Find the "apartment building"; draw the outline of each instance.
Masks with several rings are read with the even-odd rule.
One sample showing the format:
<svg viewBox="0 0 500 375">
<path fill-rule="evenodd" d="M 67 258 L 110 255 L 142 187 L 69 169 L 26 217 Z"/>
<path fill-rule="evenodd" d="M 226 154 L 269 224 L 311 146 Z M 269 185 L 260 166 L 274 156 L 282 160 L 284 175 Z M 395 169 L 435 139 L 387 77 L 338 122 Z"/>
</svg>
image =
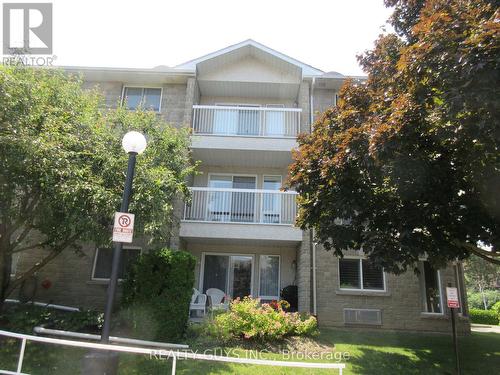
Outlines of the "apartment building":
<svg viewBox="0 0 500 375">
<path fill-rule="evenodd" d="M 448 331 L 450 326 L 444 291 L 447 284 L 459 287 L 462 306 L 466 305 L 461 264 L 451 264 L 445 269 L 435 270 L 423 259 L 420 265 L 420 273 L 409 272 L 395 277 L 371 265 L 360 252 L 352 251 L 341 260 L 313 243 L 311 233 L 293 226 L 297 210 L 295 191 L 280 191 L 291 160 L 291 150 L 297 146 L 296 136 L 301 132 L 309 132 L 315 117 L 327 108 L 336 104 L 338 90 L 348 77 L 336 72 L 327 73 L 251 40 L 247 40 L 172 68 L 161 66 L 151 69 L 86 68 L 66 68 L 70 72 L 82 73 L 87 87 L 98 87 L 106 97 L 106 105 L 112 107 L 121 101 L 132 110 L 142 103 L 173 125 L 192 127 L 192 157 L 200 162 L 200 173 L 191 180 L 192 202 L 179 204 L 178 227 L 167 246 L 188 251 L 197 257 L 195 287 L 202 292 L 209 288 L 219 288 L 232 298 L 250 295 L 266 300 L 280 299 L 280 290 L 290 285 L 298 286 L 298 310 L 317 314 L 320 325 L 415 330 Z M 83 257 L 67 251 L 37 274 L 38 282 L 49 279 L 51 288 L 38 288 L 36 298 L 44 301 L 86 307 L 103 308 L 111 260 L 111 249 L 98 249 L 90 244 L 83 249 Z M 124 265 L 146 249 L 139 240 L 124 250 Z M 466 308 L 462 307 L 459 322 L 461 331 L 469 331 Z M 20 265 L 38 260 L 35 252 L 20 261 Z"/>
</svg>

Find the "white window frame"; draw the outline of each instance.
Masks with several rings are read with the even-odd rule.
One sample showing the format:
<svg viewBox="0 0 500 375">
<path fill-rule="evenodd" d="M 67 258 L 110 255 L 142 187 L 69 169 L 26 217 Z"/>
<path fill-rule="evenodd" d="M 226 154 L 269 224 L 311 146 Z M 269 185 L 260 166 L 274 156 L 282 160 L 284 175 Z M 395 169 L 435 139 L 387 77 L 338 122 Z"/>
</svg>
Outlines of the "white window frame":
<svg viewBox="0 0 500 375">
<path fill-rule="evenodd" d="M 255 265 L 255 261 L 256 259 L 255 254 L 233 253 L 214 252 L 202 252 L 199 279 L 198 283 L 199 287 L 199 291 L 202 292 L 203 290 L 203 283 L 205 268 L 205 255 L 226 256 L 230 257 L 233 256 L 243 256 L 252 258 L 251 277 L 250 295 L 254 297 L 254 287 Z M 228 274 L 228 278 L 229 280 L 229 272 Z M 227 287 L 229 288 L 229 284 Z M 230 297 L 233 298 L 233 296 Z"/>
<path fill-rule="evenodd" d="M 426 315 L 441 316 L 445 315 L 445 307 L 443 304 L 444 299 L 443 296 L 443 292 L 441 276 L 441 271 L 440 269 L 436 270 L 437 274 L 438 281 L 439 295 L 441 308 L 441 312 L 430 312 L 426 310 L 428 310 L 425 283 L 425 273 L 424 262 L 428 260 L 423 260 L 421 261 L 422 267 L 422 272 L 420 276 L 421 277 L 423 277 L 423 290 L 420 291 L 425 294 L 423 296 L 424 306 L 423 306 L 425 310 L 421 312 Z"/>
<path fill-rule="evenodd" d="M 95 270 L 97 262 L 98 257 L 98 253 L 101 248 L 97 247 L 94 253 L 94 257 L 92 269 L 91 274 L 91 280 L 94 281 L 102 281 L 109 282 L 110 278 L 100 278 L 94 277 L 95 273 Z M 136 246 L 123 246 L 121 251 L 129 249 L 135 250 L 139 250 L 139 257 L 143 252 L 143 251 L 142 247 Z M 113 254 L 114 250 L 113 246 L 111 249 Z M 123 281 L 123 279 L 119 278 L 118 281 Z M 103 249 L 108 249 L 104 247 Z"/>
<path fill-rule="evenodd" d="M 340 276 L 340 263 L 341 259 L 337 257 L 337 264 L 338 276 L 337 280 L 338 284 L 338 289 L 344 291 L 350 291 L 367 292 L 380 293 L 387 292 L 386 273 L 382 267 L 383 283 L 383 289 L 365 289 L 363 286 L 363 271 L 362 260 L 366 260 L 367 258 L 363 256 L 344 256 L 343 259 L 357 259 L 359 264 L 360 276 L 360 288 L 345 288 L 341 287 Z"/>
<path fill-rule="evenodd" d="M 281 289 L 281 256 L 276 254 L 260 254 L 259 257 L 259 278 L 258 282 L 259 298 L 265 300 L 279 300 L 280 298 L 279 294 Z M 271 296 L 261 295 L 261 289 L 260 291 L 261 283 L 261 271 L 260 267 L 261 263 L 261 258 L 264 257 L 278 257 L 278 295 L 276 296 Z"/>
<path fill-rule="evenodd" d="M 126 103 L 125 92 L 127 88 L 141 88 L 142 90 L 141 101 L 143 100 L 144 96 L 144 89 L 160 89 L 160 99 L 159 108 L 157 111 L 150 110 L 153 112 L 157 113 L 161 113 L 162 108 L 163 94 L 163 87 L 159 86 L 152 86 L 136 85 L 126 84 L 128 85 L 123 85 L 122 90 L 121 101 L 121 105 L 126 107 Z M 137 109 L 130 109 L 126 109 L 133 111 Z"/>
</svg>

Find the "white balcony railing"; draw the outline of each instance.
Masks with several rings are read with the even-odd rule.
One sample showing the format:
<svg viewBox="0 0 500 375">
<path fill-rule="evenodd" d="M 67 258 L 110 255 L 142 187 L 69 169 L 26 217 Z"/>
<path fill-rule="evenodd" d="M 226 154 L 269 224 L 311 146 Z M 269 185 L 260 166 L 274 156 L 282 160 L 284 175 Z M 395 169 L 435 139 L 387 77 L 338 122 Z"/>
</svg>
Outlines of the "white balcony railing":
<svg viewBox="0 0 500 375">
<path fill-rule="evenodd" d="M 271 190 L 235 189 L 213 188 L 190 188 L 192 195 L 192 199 L 190 204 L 185 204 L 183 219 L 187 221 L 214 222 L 243 223 L 280 224 L 293 225 L 297 214 L 296 192 L 283 192 Z"/>
<path fill-rule="evenodd" d="M 219 135 L 224 136 L 242 136 L 277 137 L 281 138 L 296 137 L 300 130 L 300 121 L 301 109 L 295 108 L 254 107 L 234 106 L 221 106 L 193 105 L 193 130 L 194 134 Z"/>
</svg>

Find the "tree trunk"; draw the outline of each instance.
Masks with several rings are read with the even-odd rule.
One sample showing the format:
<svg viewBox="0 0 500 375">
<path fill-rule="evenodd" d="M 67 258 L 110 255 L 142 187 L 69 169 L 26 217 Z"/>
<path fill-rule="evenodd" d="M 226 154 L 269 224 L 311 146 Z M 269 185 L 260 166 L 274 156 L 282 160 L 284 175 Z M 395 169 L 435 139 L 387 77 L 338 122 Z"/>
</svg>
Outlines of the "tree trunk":
<svg viewBox="0 0 500 375">
<path fill-rule="evenodd" d="M 7 235 L 7 227 L 3 222 L 0 225 L 0 313 L 2 313 L 4 306 L 5 299 L 7 298 L 7 291 L 9 287 L 11 274 L 12 256 L 10 252 L 10 243 L 9 239 Z"/>
<path fill-rule="evenodd" d="M 481 286 L 483 285 L 479 284 L 479 288 L 482 298 L 483 302 L 484 310 L 487 310 L 487 302 L 483 287 Z"/>
</svg>

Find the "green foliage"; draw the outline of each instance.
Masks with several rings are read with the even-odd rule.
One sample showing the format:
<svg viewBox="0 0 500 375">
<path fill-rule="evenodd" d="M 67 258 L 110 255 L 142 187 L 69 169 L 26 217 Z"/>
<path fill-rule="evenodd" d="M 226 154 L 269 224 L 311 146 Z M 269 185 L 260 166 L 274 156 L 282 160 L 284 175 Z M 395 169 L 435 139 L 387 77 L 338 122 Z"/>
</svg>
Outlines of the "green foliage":
<svg viewBox="0 0 500 375">
<path fill-rule="evenodd" d="M 298 313 L 293 313 L 285 312 L 283 308 L 289 306 L 287 302 L 281 301 L 272 306 L 269 304 L 260 304 L 259 299 L 255 299 L 246 296 L 242 300 L 238 299 L 233 300 L 230 305 L 230 311 L 219 313 L 214 317 L 213 321 L 208 323 L 206 327 L 207 334 L 215 338 L 220 342 L 224 343 L 236 339 L 241 339 L 252 340 L 260 342 L 270 342 L 282 339 L 287 336 L 300 335 L 313 335 L 317 333 L 317 321 L 315 317 L 311 316 L 302 316 Z"/>
<path fill-rule="evenodd" d="M 469 312 L 469 316 L 472 322 L 472 323 L 492 325 L 498 325 L 499 323 L 499 318 L 496 312 L 492 310 L 470 309 Z"/>
<path fill-rule="evenodd" d="M 28 304 L 18 304 L 14 305 L 9 305 L 0 317 L 0 321 L 5 322 L 1 325 L 6 329 L 15 332 L 33 334 L 33 328 L 37 326 L 54 329 L 80 332 L 97 333 L 101 330 L 103 321 L 103 314 L 92 310 L 87 310 L 75 312 L 70 312 L 39 306 Z"/>
<path fill-rule="evenodd" d="M 425 256 L 436 268 L 456 259 L 462 260 L 475 253 L 494 262 L 500 245 L 500 203 L 498 192 L 500 182 L 499 67 L 498 9 L 491 1 L 481 0 L 386 0 L 387 4 L 397 6 L 391 22 L 397 32 L 380 36 L 374 48 L 358 59 L 368 75 L 366 82 L 348 81 L 341 90 L 338 107 L 328 110 L 317 120 L 310 135 L 302 135 L 289 172 L 288 184 L 299 192 L 298 224 L 303 228 L 313 228 L 319 243 L 339 256 L 349 249 L 363 249 L 373 263 L 395 274 L 414 268 L 421 257 Z M 477 246 L 480 242 L 493 251 L 487 251 Z"/>
<path fill-rule="evenodd" d="M 129 129 L 144 132 L 148 141 L 147 150 L 138 157 L 130 211 L 136 214 L 135 236 L 150 238 L 153 242 L 164 243 L 170 236 L 174 199 L 188 195 L 186 177 L 193 172 L 188 149 L 189 140 L 187 130 L 178 130 L 167 124 L 153 112 L 118 109 L 104 109 L 103 98 L 95 92 L 84 90 L 80 79 L 66 75 L 62 71 L 21 67 L 0 66 L 0 203 L 0 302 L 29 275 L 35 272 L 64 250 L 71 247 L 78 249 L 77 243 L 90 241 L 102 246 L 110 244 L 109 226 L 112 222 L 114 213 L 120 206 L 128 157 L 121 147 L 121 138 Z M 25 274 L 21 274 L 9 285 L 12 253 L 38 247 L 44 258 Z"/>
<path fill-rule="evenodd" d="M 491 311 L 495 312 L 500 323 L 500 300 L 499 300 L 491 307 Z"/>
<path fill-rule="evenodd" d="M 500 290 L 484 290 L 483 293 L 479 292 L 467 292 L 467 300 L 469 308 L 480 309 L 484 309 L 483 294 L 486 301 L 486 308 L 489 309 L 496 303 L 500 301 Z"/>
<path fill-rule="evenodd" d="M 463 263 L 464 273 L 467 289 L 474 291 L 479 291 L 493 288 L 500 284 L 500 265 L 493 264 L 484 259 L 478 257 L 478 256 L 473 255 Z"/>
<path fill-rule="evenodd" d="M 123 320 L 128 322 L 136 336 L 145 339 L 176 341 L 181 339 L 185 331 L 189 315 L 189 306 L 192 294 L 192 289 L 194 282 L 194 269 L 196 261 L 193 255 L 183 251 L 174 251 L 167 249 L 161 249 L 141 255 L 138 261 L 131 267 L 124 282 L 123 287 L 122 305 L 125 309 L 122 313 Z"/>
</svg>

